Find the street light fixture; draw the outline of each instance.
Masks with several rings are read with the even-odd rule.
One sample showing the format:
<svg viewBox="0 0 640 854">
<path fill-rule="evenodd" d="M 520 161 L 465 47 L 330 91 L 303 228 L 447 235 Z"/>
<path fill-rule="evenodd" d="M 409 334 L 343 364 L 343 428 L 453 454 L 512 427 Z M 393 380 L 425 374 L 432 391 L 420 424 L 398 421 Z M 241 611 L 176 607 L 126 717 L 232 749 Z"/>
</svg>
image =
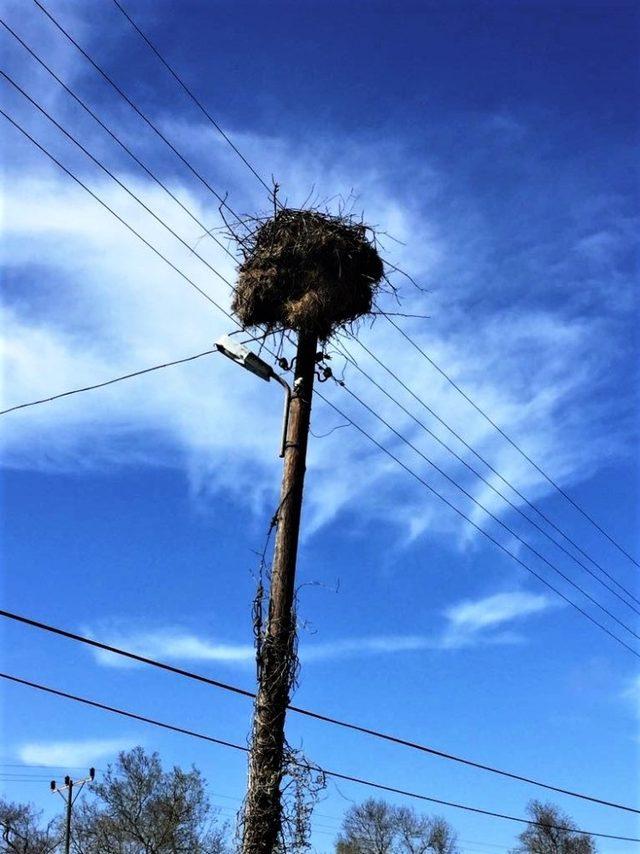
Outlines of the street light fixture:
<svg viewBox="0 0 640 854">
<path fill-rule="evenodd" d="M 289 384 L 274 371 L 272 367 L 242 344 L 233 340 L 230 335 L 223 335 L 215 344 L 216 349 L 229 359 L 267 382 L 272 379 L 281 385 L 285 391 L 285 397 L 282 434 L 280 452 L 280 458 L 284 457 L 286 445 L 290 402 L 292 393 Z"/>
<path fill-rule="evenodd" d="M 272 378 L 276 378 L 272 367 L 242 344 L 233 340 L 230 335 L 224 335 L 216 342 L 215 346 L 217 350 L 230 359 L 261 378 L 268 381 Z"/>
</svg>

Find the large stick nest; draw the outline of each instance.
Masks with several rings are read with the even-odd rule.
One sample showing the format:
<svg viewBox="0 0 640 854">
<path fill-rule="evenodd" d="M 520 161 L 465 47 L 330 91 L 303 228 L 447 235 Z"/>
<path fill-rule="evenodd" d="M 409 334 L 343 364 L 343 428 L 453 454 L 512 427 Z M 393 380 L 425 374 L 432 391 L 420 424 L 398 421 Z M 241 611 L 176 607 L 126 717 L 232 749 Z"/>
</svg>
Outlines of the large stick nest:
<svg viewBox="0 0 640 854">
<path fill-rule="evenodd" d="M 243 242 L 245 260 L 240 266 L 232 307 L 244 327 L 261 326 L 269 331 L 288 330 L 311 332 L 325 341 L 337 330 L 370 313 L 376 290 L 384 275 L 383 263 L 374 245 L 367 237 L 367 227 L 347 217 L 334 216 L 314 211 L 283 208 L 267 221 L 260 224 Z"/>
</svg>

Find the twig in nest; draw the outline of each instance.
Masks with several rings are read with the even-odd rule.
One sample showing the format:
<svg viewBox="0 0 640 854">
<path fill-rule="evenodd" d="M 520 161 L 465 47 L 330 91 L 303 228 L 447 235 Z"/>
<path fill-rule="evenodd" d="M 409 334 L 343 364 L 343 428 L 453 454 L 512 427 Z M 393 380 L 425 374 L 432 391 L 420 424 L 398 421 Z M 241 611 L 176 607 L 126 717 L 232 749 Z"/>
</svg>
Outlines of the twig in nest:
<svg viewBox="0 0 640 854">
<path fill-rule="evenodd" d="M 309 192 L 307 196 L 303 202 L 301 206 L 302 209 L 306 209 L 312 197 L 315 192 L 315 183 L 313 183 Z"/>
<path fill-rule="evenodd" d="M 276 182 L 274 177 L 272 174 L 272 180 L 273 188 L 272 192 L 273 202 L 273 214 L 274 218 L 277 215 L 279 202 L 278 199 L 278 192 L 280 188 L 280 183 Z"/>
<path fill-rule="evenodd" d="M 418 284 L 414 278 L 403 269 L 393 264 L 387 259 L 383 257 L 384 264 L 389 268 L 400 275 L 409 280 L 412 285 L 422 293 L 428 293 L 429 289 L 425 288 L 425 287 Z"/>
<path fill-rule="evenodd" d="M 404 318 L 425 319 L 429 319 L 432 317 L 429 315 L 418 314 L 399 312 L 391 312 L 383 310 L 375 310 L 370 313 L 375 316 L 400 317 Z"/>
</svg>

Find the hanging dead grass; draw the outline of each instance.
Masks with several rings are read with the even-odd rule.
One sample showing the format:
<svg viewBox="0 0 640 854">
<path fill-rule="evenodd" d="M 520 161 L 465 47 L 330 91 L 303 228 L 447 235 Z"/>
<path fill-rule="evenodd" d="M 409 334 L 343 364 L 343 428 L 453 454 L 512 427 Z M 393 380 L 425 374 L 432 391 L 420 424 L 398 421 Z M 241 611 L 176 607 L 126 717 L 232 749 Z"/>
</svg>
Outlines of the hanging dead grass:
<svg viewBox="0 0 640 854">
<path fill-rule="evenodd" d="M 255 230 L 241 241 L 245 259 L 240 266 L 232 309 L 245 327 L 261 326 L 270 332 L 285 330 L 314 333 L 322 341 L 326 340 L 337 330 L 371 313 L 374 296 L 384 276 L 383 263 L 373 242 L 368 239 L 368 227 L 345 216 L 335 216 L 316 211 L 285 208 L 277 211 L 273 217 L 259 223 Z"/>
</svg>

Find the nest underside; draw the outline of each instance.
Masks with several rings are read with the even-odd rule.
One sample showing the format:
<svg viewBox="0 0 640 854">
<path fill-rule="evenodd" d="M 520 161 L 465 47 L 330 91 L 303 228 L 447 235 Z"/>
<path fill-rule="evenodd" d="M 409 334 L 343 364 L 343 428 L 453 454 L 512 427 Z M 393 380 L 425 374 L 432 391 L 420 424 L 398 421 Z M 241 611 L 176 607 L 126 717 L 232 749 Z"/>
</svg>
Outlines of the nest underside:
<svg viewBox="0 0 640 854">
<path fill-rule="evenodd" d="M 312 211 L 284 209 L 257 229 L 245 251 L 245 260 L 240 267 L 232 308 L 245 327 L 261 326 L 270 331 L 282 329 L 311 332 L 324 341 L 338 329 L 371 312 L 375 291 L 384 274 L 383 264 L 376 249 L 368 239 L 366 227 L 346 218 L 334 217 Z"/>
</svg>

